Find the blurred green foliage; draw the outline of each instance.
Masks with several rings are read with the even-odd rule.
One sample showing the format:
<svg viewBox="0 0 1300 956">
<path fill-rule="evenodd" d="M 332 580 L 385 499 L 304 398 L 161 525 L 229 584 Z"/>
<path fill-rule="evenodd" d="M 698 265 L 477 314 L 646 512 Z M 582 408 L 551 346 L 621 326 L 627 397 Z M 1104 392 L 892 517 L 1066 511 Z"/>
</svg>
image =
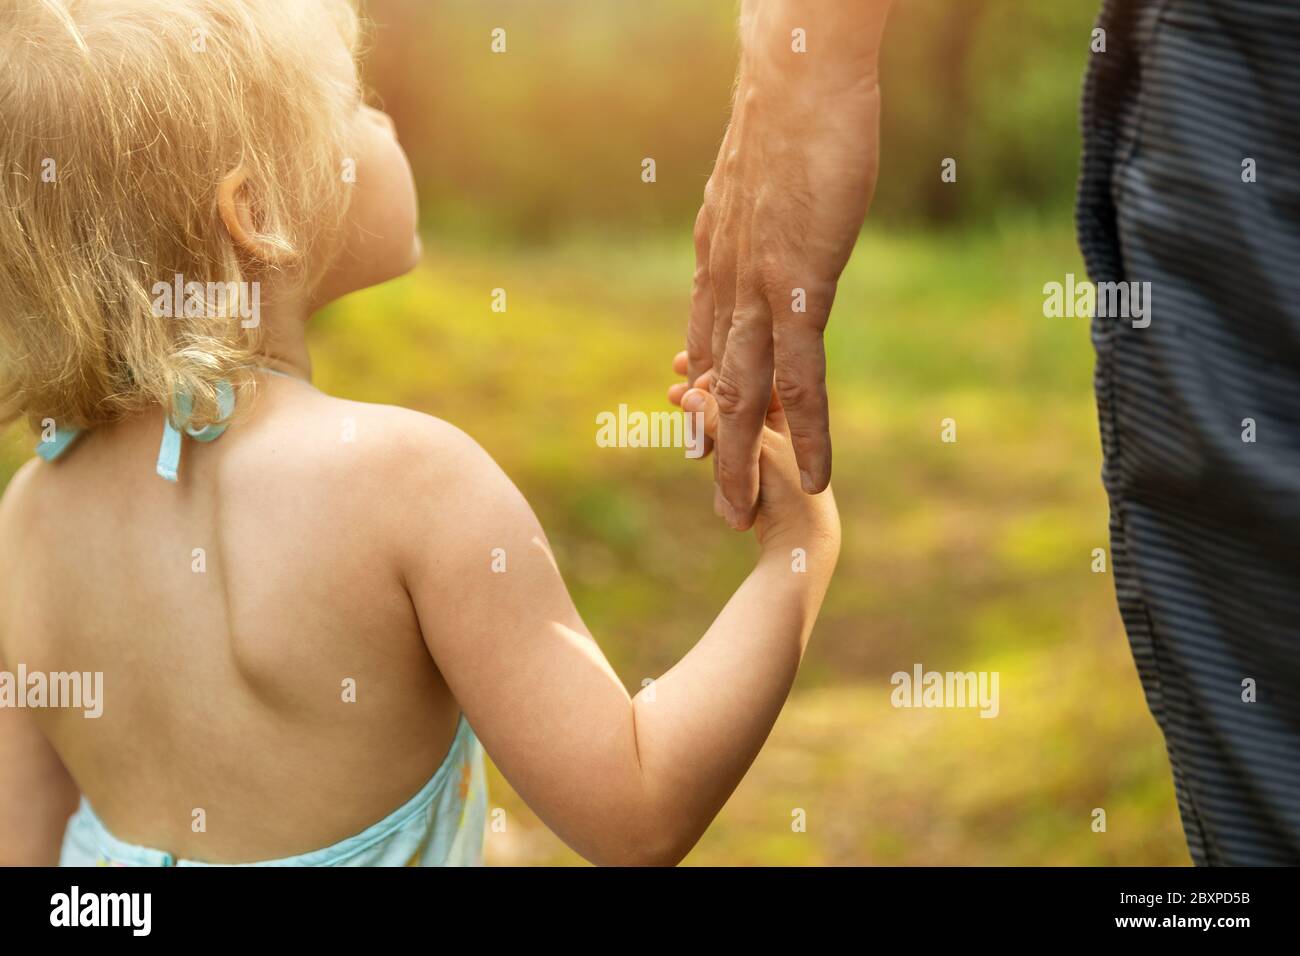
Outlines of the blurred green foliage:
<svg viewBox="0 0 1300 956">
<path fill-rule="evenodd" d="M 512 242 L 534 241 L 577 230 L 689 229 L 727 123 L 738 50 L 735 3 L 662 0 L 616 3 L 605 0 L 369 0 L 379 54 L 369 60 L 368 79 L 398 123 L 422 189 L 424 220 L 430 230 L 464 236 L 485 235 Z M 1068 210 L 1076 175 L 1079 139 L 1076 106 L 1096 4 L 1005 0 L 898 0 L 886 36 L 883 59 L 882 166 L 873 217 L 888 224 L 979 222 L 1033 210 Z M 949 156 L 957 160 L 959 189 L 939 181 L 940 163 Z M 656 159 L 658 180 L 652 187 L 640 182 L 641 161 Z M 490 53 L 491 32 L 506 30 L 506 53 Z"/>
</svg>

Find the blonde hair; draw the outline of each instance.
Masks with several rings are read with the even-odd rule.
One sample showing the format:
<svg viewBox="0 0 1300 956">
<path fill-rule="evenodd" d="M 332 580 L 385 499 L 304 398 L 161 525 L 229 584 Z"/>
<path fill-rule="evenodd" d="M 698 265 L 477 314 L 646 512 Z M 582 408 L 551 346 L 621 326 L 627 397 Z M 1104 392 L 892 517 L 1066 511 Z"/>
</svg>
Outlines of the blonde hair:
<svg viewBox="0 0 1300 956">
<path fill-rule="evenodd" d="M 258 330 L 244 328 L 235 302 L 200 317 L 172 318 L 155 315 L 154 286 L 174 279 L 234 288 L 273 271 L 298 288 L 316 283 L 346 216 L 349 189 L 342 171 L 360 93 L 354 67 L 348 80 L 332 74 L 320 54 L 323 31 L 337 30 L 354 55 L 360 26 L 351 0 L 0 0 L 0 425 L 25 416 L 36 427 L 47 418 L 66 428 L 90 428 L 189 395 L 195 429 L 219 419 L 219 384 L 223 379 L 247 390 L 259 342 Z M 236 168 L 246 172 L 259 245 L 274 250 L 273 263 L 250 264 L 241 258 L 217 210 L 219 184 Z"/>
</svg>

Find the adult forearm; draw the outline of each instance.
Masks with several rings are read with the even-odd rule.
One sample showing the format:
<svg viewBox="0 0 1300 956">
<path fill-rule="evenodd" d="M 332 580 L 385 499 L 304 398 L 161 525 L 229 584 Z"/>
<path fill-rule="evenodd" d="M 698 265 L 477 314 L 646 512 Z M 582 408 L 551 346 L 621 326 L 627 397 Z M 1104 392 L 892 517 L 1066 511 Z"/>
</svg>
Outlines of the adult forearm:
<svg viewBox="0 0 1300 956">
<path fill-rule="evenodd" d="M 790 83 L 824 86 L 875 80 L 885 22 L 893 0 L 743 0 L 740 30 L 742 49 L 740 77 L 742 82 L 761 80 L 774 83 Z"/>
</svg>

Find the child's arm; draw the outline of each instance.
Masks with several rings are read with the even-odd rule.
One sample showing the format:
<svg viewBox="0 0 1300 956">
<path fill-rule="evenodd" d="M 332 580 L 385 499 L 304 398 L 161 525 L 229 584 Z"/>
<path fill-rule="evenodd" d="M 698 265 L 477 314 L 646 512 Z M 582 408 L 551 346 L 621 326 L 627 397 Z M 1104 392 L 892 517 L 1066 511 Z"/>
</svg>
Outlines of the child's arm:
<svg viewBox="0 0 1300 956">
<path fill-rule="evenodd" d="M 764 436 L 758 565 L 693 649 L 649 689 L 631 699 L 577 614 L 531 508 L 493 461 L 468 438 L 430 421 L 425 450 L 408 449 L 401 567 L 431 653 L 479 737 L 504 775 L 545 823 L 581 854 L 596 863 L 676 863 L 693 846 L 745 773 L 764 742 L 786 698 L 838 555 L 839 524 L 829 493 L 814 497 L 803 494 L 784 419 L 775 408 Z M 806 551 L 806 572 L 794 571 L 795 548 Z M 695 392 L 709 402 L 709 429 L 716 428 L 717 409 L 710 396 Z"/>
</svg>

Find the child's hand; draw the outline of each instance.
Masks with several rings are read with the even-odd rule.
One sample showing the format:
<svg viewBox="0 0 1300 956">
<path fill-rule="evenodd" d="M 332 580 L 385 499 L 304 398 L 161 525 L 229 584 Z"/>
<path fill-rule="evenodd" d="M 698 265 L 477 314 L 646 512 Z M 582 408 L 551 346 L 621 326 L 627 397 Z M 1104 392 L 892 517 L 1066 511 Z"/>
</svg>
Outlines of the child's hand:
<svg viewBox="0 0 1300 956">
<path fill-rule="evenodd" d="M 763 549 L 792 547 L 831 546 L 838 553 L 840 537 L 839 517 L 830 488 L 815 496 L 804 493 L 784 411 L 774 388 L 763 431 L 760 459 L 760 489 L 754 531 Z M 703 413 L 704 431 L 712 440 L 717 438 L 719 413 L 716 401 L 708 390 L 710 377 L 706 372 L 691 386 L 687 383 L 675 383 L 668 391 L 669 400 L 688 413 Z M 688 353 L 682 352 L 675 357 L 673 368 L 677 374 L 686 374 Z M 721 516 L 723 504 L 721 493 L 715 485 L 714 511 Z"/>
</svg>

